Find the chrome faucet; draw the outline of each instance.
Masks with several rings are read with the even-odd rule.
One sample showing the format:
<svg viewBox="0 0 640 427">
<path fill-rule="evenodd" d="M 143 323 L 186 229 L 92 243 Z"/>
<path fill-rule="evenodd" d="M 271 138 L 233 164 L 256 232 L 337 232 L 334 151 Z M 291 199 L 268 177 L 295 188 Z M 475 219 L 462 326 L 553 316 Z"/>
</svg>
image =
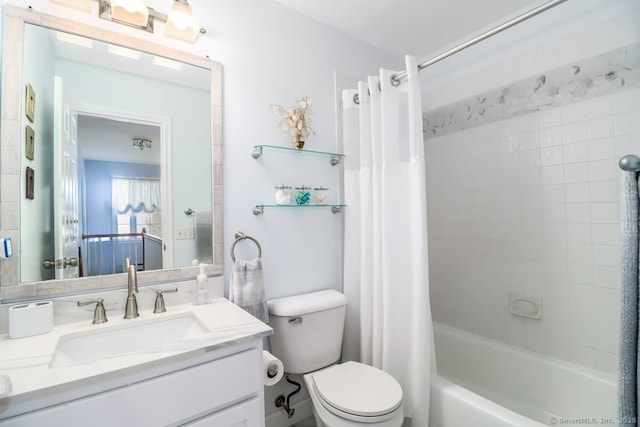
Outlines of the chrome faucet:
<svg viewBox="0 0 640 427">
<path fill-rule="evenodd" d="M 129 265 L 128 270 L 128 294 L 126 302 L 125 312 L 124 319 L 132 319 L 138 317 L 139 313 L 135 293 L 138 293 L 136 265 Z"/>
</svg>

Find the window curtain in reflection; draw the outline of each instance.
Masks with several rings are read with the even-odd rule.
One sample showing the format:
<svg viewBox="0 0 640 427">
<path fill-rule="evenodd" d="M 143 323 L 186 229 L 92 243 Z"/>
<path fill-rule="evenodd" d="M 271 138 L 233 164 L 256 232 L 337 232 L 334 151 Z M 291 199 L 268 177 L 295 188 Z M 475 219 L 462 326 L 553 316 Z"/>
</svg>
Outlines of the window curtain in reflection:
<svg viewBox="0 0 640 427">
<path fill-rule="evenodd" d="M 430 305 L 427 242 L 426 191 L 421 99 L 416 58 L 408 56 L 406 60 L 408 79 L 395 88 L 391 83 L 391 76 L 398 71 L 381 70 L 380 75 L 359 83 L 358 90 L 343 90 L 343 134 L 345 158 L 345 200 L 348 208 L 345 212 L 344 290 L 348 303 L 343 360 L 359 360 L 388 372 L 401 384 L 404 394 L 405 416 L 412 418 L 413 426 L 428 426 L 431 370 L 435 363 Z M 353 99 L 357 93 L 359 104 Z"/>
<path fill-rule="evenodd" d="M 620 237 L 621 247 L 621 305 L 618 380 L 618 413 L 620 421 L 620 427 L 638 426 L 640 394 L 640 388 L 638 382 L 640 375 L 639 326 L 639 302 L 640 230 L 639 220 L 640 216 L 639 173 L 625 171 L 622 176 Z"/>
<path fill-rule="evenodd" d="M 155 179 L 129 178 L 117 178 L 113 177 L 111 181 L 112 187 L 112 206 L 118 214 L 124 214 L 128 212 L 137 213 L 141 212 L 150 213 L 160 210 L 161 202 L 161 196 L 160 181 Z"/>
</svg>

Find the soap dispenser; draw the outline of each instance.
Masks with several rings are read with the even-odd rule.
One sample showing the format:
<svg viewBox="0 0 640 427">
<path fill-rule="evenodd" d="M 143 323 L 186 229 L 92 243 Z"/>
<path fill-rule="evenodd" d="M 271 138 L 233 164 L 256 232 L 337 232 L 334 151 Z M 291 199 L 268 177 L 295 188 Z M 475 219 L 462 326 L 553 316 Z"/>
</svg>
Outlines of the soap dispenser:
<svg viewBox="0 0 640 427">
<path fill-rule="evenodd" d="M 206 266 L 207 265 L 203 263 L 199 263 L 200 272 L 197 276 L 196 281 L 196 287 L 195 291 L 194 304 L 197 305 L 207 304 L 210 303 L 209 289 L 207 276 L 204 271 Z"/>
</svg>

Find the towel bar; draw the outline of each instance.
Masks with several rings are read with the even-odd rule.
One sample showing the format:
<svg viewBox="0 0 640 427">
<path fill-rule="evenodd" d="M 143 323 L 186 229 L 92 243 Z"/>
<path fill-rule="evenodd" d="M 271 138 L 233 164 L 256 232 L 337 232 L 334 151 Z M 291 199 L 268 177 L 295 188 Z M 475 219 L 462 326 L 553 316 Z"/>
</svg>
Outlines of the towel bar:
<svg viewBox="0 0 640 427">
<path fill-rule="evenodd" d="M 232 246 L 230 251 L 232 260 L 235 262 L 236 258 L 234 253 L 235 247 L 238 242 L 242 240 L 246 240 L 247 239 L 253 241 L 256 245 L 258 249 L 258 258 L 261 258 L 262 252 L 261 246 L 258 241 L 254 238 L 245 234 L 244 233 L 239 231 L 240 232 L 236 232 L 235 236 L 235 240 Z"/>
</svg>

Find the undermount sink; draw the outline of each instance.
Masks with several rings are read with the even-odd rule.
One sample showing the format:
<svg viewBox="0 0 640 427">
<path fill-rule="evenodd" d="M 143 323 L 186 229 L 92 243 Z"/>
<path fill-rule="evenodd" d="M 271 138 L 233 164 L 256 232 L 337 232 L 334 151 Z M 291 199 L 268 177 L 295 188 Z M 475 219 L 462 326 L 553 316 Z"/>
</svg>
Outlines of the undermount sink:
<svg viewBox="0 0 640 427">
<path fill-rule="evenodd" d="M 123 324 L 111 327 L 107 326 L 99 329 L 65 335 L 60 338 L 49 364 L 49 368 L 56 368 L 80 365 L 113 358 L 144 353 L 175 351 L 185 348 L 189 341 L 200 338 L 209 333 L 209 329 L 192 313 L 185 313 L 179 315 L 148 320 L 130 320 L 131 324 Z"/>
</svg>

